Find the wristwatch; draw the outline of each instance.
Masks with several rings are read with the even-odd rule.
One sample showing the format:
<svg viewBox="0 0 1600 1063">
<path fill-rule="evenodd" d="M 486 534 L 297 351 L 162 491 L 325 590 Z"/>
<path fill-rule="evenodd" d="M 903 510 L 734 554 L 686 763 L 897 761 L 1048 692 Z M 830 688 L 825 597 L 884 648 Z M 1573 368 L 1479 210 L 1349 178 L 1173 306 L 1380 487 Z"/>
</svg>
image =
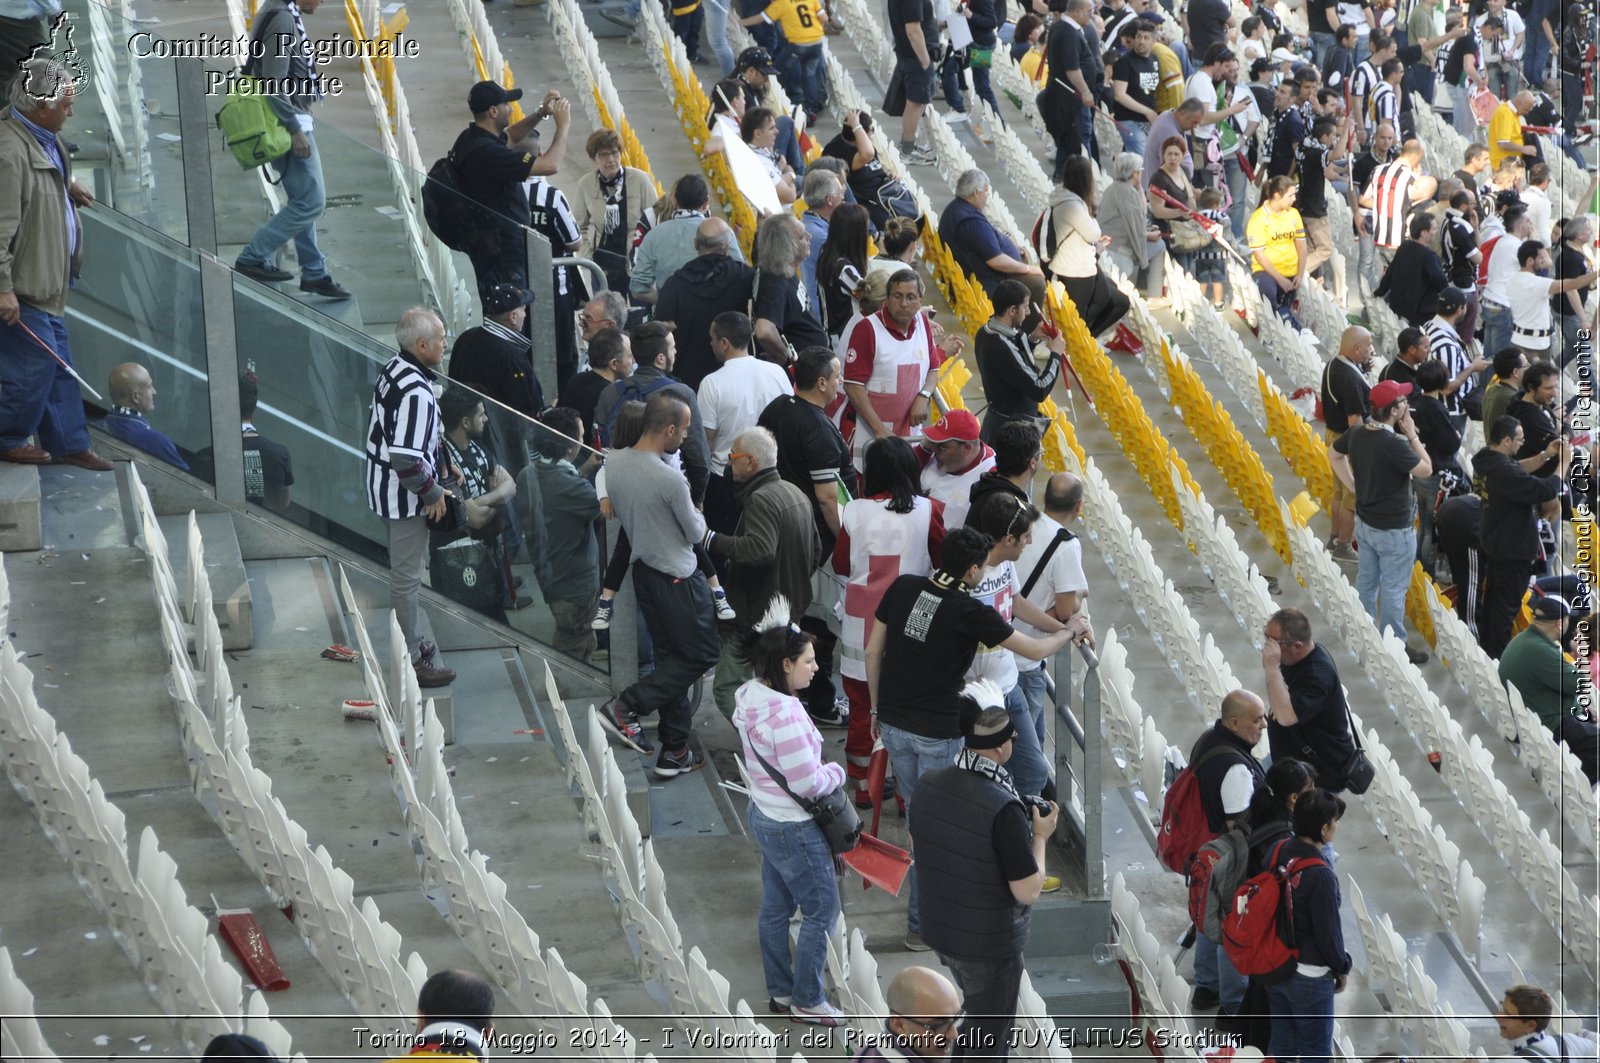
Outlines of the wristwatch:
<svg viewBox="0 0 1600 1063">
<path fill-rule="evenodd" d="M 926 399 L 931 399 L 932 389 L 924 389 L 918 391 L 917 395 Z"/>
</svg>

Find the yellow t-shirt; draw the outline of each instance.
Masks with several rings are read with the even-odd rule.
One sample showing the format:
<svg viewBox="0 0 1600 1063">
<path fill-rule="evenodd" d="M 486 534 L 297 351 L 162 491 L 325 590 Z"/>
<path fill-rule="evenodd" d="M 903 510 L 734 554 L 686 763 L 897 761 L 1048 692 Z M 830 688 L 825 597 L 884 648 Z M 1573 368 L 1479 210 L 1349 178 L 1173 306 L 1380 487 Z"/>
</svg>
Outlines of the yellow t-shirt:
<svg viewBox="0 0 1600 1063">
<path fill-rule="evenodd" d="M 1163 42 L 1155 41 L 1152 54 L 1156 56 L 1160 78 L 1155 97 L 1155 105 L 1158 113 L 1177 107 L 1183 102 L 1185 85 L 1182 65 L 1175 52 Z"/>
<path fill-rule="evenodd" d="M 1490 156 L 1491 168 L 1498 168 L 1502 159 L 1515 153 L 1499 147 L 1499 141 L 1505 140 L 1518 145 L 1522 144 L 1522 121 L 1515 109 L 1509 101 L 1501 102 L 1492 114 L 1488 131 L 1488 145 Z"/>
<path fill-rule="evenodd" d="M 1275 213 L 1264 206 L 1257 209 L 1248 221 L 1246 236 L 1251 252 L 1261 251 L 1266 259 L 1283 277 L 1292 278 L 1297 274 L 1300 265 L 1295 243 L 1296 239 L 1304 239 L 1306 234 L 1300 213 L 1294 207 Z M 1252 272 L 1264 272 L 1262 266 L 1252 258 Z"/>
<path fill-rule="evenodd" d="M 1043 88 L 1047 73 L 1045 62 L 1045 51 L 1031 49 L 1021 57 L 1020 68 L 1022 73 L 1029 78 L 1034 86 Z"/>
<path fill-rule="evenodd" d="M 762 12 L 767 21 L 779 24 L 784 37 L 790 44 L 807 45 L 821 41 L 824 35 L 824 19 L 819 16 L 819 6 L 816 0 L 773 0 Z"/>
</svg>

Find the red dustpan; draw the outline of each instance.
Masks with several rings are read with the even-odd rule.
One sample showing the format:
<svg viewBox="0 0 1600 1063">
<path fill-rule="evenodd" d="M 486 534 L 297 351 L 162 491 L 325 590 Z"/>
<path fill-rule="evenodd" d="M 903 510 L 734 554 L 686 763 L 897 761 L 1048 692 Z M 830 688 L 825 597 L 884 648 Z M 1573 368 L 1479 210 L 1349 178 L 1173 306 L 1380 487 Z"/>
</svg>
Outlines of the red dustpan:
<svg viewBox="0 0 1600 1063">
<path fill-rule="evenodd" d="M 219 910 L 217 914 L 219 933 L 232 949 L 248 972 L 254 985 L 267 992 L 286 990 L 290 987 L 290 981 L 282 972 L 269 942 L 255 917 L 247 910 Z"/>
<path fill-rule="evenodd" d="M 841 855 L 841 860 L 864 878 L 864 889 L 875 885 L 894 895 L 898 895 L 913 861 L 910 853 L 863 832 L 855 849 Z"/>
<path fill-rule="evenodd" d="M 879 829 L 883 800 L 883 792 L 886 781 L 889 758 L 887 751 L 880 741 L 875 746 L 870 757 L 866 783 L 872 802 L 873 812 L 870 835 L 876 835 Z"/>
</svg>

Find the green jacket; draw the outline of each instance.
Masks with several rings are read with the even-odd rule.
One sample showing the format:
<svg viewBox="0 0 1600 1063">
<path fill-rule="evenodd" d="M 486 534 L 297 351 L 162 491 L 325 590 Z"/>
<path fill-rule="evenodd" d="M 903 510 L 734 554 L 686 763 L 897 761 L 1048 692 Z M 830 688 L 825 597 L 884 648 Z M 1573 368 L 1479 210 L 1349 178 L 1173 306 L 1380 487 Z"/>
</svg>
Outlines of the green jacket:
<svg viewBox="0 0 1600 1063">
<path fill-rule="evenodd" d="M 713 557 L 725 558 L 729 563 L 726 593 L 740 626 L 748 628 L 762 617 L 775 594 L 784 594 L 791 608 L 791 618 L 797 621 L 811 603 L 811 579 L 820 558 L 820 542 L 809 497 L 779 476 L 776 468 L 764 469 L 739 487 L 739 499 L 743 507 L 735 534 L 708 534 L 706 546 Z"/>
<path fill-rule="evenodd" d="M 1559 740 L 1561 720 L 1577 708 L 1581 679 L 1579 669 L 1565 658 L 1559 646 L 1531 624 L 1510 642 L 1500 659 L 1499 674 L 1502 681 L 1516 687 L 1527 705 Z"/>
<path fill-rule="evenodd" d="M 64 186 L 70 180 L 71 158 L 66 159 L 68 171 L 66 178 L 56 169 L 30 132 L 7 111 L 0 121 L 0 292 L 14 291 L 18 301 L 56 316 L 64 315 L 70 280 L 78 275 L 82 254 L 81 221 L 78 225 L 78 256 L 71 256 L 72 238 L 68 231 Z"/>
</svg>

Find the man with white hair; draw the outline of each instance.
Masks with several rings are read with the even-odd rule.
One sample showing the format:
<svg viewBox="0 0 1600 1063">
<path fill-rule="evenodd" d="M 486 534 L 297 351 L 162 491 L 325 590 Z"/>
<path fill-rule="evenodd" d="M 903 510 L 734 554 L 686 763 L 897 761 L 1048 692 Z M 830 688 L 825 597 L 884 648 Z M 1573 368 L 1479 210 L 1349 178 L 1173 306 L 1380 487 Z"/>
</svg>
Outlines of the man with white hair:
<svg viewBox="0 0 1600 1063">
<path fill-rule="evenodd" d="M 802 268 L 802 281 L 805 291 L 807 305 L 814 316 L 820 318 L 821 308 L 817 279 L 817 270 L 822 246 L 827 240 L 832 216 L 837 207 L 845 202 L 844 185 L 837 174 L 822 168 L 813 168 L 808 170 L 801 184 L 800 194 L 806 205 L 801 221 L 810 237 L 810 244 Z"/>
<path fill-rule="evenodd" d="M 986 293 L 1004 279 L 1016 279 L 1028 286 L 1034 306 L 1043 307 L 1045 300 L 1045 277 L 1039 266 L 1030 264 L 1015 244 L 996 228 L 983 211 L 991 196 L 991 181 L 982 169 L 969 169 L 958 176 L 955 188 L 956 196 L 941 213 L 938 225 L 938 237 L 950 250 L 958 264 Z M 1025 331 L 1032 332 L 1040 318 L 1036 310 L 1024 325 Z"/>
<path fill-rule="evenodd" d="M 66 367 L 72 363 L 64 312 L 68 291 L 81 262 L 83 237 L 78 211 L 93 205 L 93 195 L 72 178 L 72 163 L 60 133 L 73 110 L 75 86 L 69 70 L 55 62 L 37 60 L 26 63 L 11 87 L 10 110 L 0 122 L 0 326 L 0 437 L 0 461 L 35 465 L 59 461 L 102 472 L 114 467 L 92 451 L 77 383 Z M 28 441 L 38 432 L 40 446 Z"/>
<path fill-rule="evenodd" d="M 747 631 L 779 594 L 789 602 L 791 622 L 797 624 L 811 603 L 813 575 L 822 551 L 809 497 L 777 473 L 777 439 L 765 428 L 751 427 L 734 439 L 728 465 L 742 506 L 736 529 L 731 535 L 708 531 L 703 539 L 708 552 L 727 563 L 726 591 L 736 618 L 725 630 L 713 685 L 714 700 L 725 716 L 732 717 L 735 691 L 754 672 L 738 650 L 740 639 L 732 631 Z"/>
<path fill-rule="evenodd" d="M 366 488 L 368 504 L 386 525 L 390 565 L 391 603 L 421 688 L 445 687 L 455 680 L 455 671 L 433 663 L 437 647 L 420 636 L 418 595 L 430 548 L 429 522 L 446 520 L 453 494 L 441 484 L 448 471 L 442 452 L 443 433 L 442 418 L 432 385 L 447 348 L 443 321 L 433 311 L 418 306 L 403 312 L 396 326 L 397 353 L 380 372 L 375 384 L 366 444 Z"/>
</svg>

